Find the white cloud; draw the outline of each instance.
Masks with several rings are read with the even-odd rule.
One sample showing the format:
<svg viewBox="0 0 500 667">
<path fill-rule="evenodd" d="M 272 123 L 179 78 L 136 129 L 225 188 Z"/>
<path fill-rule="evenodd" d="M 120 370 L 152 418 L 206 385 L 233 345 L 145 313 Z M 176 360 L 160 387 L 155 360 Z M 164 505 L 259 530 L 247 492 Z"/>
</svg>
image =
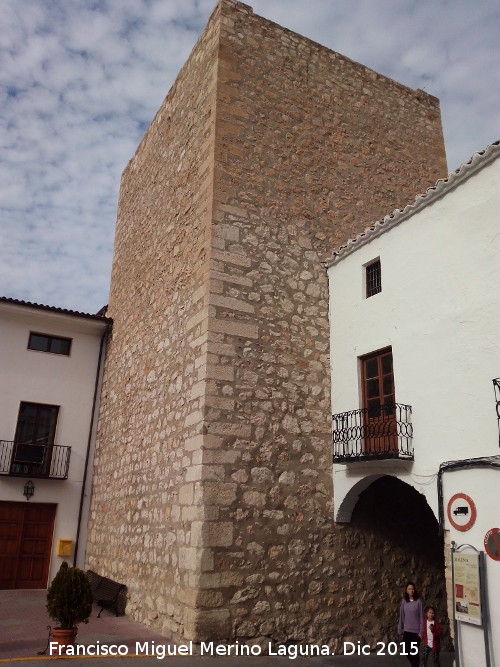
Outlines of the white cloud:
<svg viewBox="0 0 500 667">
<path fill-rule="evenodd" d="M 120 175 L 196 40 L 215 4 L 210 0 L 58 0 L 47 3 L 34 0 L 2 0 L 0 41 L 0 146 L 0 292 L 8 296 L 94 312 L 107 301 L 116 208 Z M 499 20 L 497 0 L 330 0 L 248 0 L 256 12 L 412 87 L 421 87 L 440 97 L 450 169 L 498 137 L 498 84 L 492 79 L 499 66 L 494 61 Z"/>
</svg>

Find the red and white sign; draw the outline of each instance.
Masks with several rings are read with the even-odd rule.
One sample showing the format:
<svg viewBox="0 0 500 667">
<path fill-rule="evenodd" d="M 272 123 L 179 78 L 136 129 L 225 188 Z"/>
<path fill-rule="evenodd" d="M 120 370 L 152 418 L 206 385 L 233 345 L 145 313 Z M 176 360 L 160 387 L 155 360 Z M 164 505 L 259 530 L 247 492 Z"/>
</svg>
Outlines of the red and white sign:
<svg viewBox="0 0 500 667">
<path fill-rule="evenodd" d="M 462 493 L 456 494 L 449 500 L 447 510 L 448 519 L 453 527 L 458 530 L 464 532 L 468 530 L 474 525 L 477 514 L 476 507 L 473 500 L 467 495 Z"/>
<path fill-rule="evenodd" d="M 500 561 L 500 528 L 493 528 L 487 532 L 484 539 L 484 545 L 486 553 L 494 560 Z"/>
</svg>

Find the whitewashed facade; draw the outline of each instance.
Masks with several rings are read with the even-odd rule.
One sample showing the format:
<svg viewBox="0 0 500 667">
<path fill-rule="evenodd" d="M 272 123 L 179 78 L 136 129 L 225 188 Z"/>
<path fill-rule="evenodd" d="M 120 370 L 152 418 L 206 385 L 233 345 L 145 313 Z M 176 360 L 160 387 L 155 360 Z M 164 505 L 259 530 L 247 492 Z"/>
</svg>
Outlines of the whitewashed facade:
<svg viewBox="0 0 500 667">
<path fill-rule="evenodd" d="M 0 364 L 2 380 L 0 390 L 0 528 L 3 588 L 43 588 L 57 571 L 63 558 L 57 555 L 59 540 L 71 540 L 71 555 L 64 558 L 72 564 L 78 540 L 77 564 L 82 568 L 84 560 L 94 434 L 98 413 L 99 383 L 106 333 L 111 321 L 103 317 L 90 315 L 3 298 L 0 302 Z M 31 481 L 34 487 L 33 495 L 28 501 L 24 495 L 26 483 Z"/>
<path fill-rule="evenodd" d="M 500 375 L 500 232 L 499 219 L 500 145 L 496 142 L 404 209 L 394 212 L 339 249 L 327 262 L 330 290 L 332 409 L 334 416 L 334 485 L 335 517 L 338 522 L 348 522 L 361 492 L 382 475 L 394 476 L 422 493 L 437 519 L 440 512 L 437 485 L 438 473 L 443 462 L 499 456 L 499 437 L 492 380 Z M 482 541 L 487 530 L 500 524 L 499 469 L 492 466 L 443 473 L 443 501 L 440 506 L 449 539 L 483 549 Z M 453 531 L 445 510 L 451 496 L 461 492 L 475 496 L 478 507 L 477 521 L 470 532 Z M 492 592 L 500 590 L 500 562 L 486 557 L 490 597 L 491 628 L 500 625 L 500 602 Z M 481 629 L 468 626 L 463 651 L 479 658 L 464 665 L 485 664 Z M 385 391 L 387 395 L 387 415 L 369 411 L 368 402 L 375 403 Z M 500 639 L 498 633 L 492 636 L 493 664 L 500 665 Z M 380 351 L 392 357 L 393 373 L 383 375 Z M 376 268 L 376 287 L 367 286 L 371 267 Z M 355 425 L 352 412 L 360 409 Z M 412 409 L 393 407 L 395 402 Z M 386 433 L 380 441 L 375 436 Z"/>
</svg>

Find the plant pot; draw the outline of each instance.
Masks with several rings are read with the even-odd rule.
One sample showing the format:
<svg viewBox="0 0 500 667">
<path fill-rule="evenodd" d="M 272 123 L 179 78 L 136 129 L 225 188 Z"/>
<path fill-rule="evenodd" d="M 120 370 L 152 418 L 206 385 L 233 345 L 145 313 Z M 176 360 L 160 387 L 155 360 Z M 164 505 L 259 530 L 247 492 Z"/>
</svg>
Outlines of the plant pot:
<svg viewBox="0 0 500 667">
<path fill-rule="evenodd" d="M 58 644 L 60 648 L 57 652 L 61 654 L 66 654 L 66 646 L 74 646 L 76 638 L 77 632 L 77 627 L 71 629 L 53 628 L 52 631 L 52 637 L 51 641 Z"/>
</svg>

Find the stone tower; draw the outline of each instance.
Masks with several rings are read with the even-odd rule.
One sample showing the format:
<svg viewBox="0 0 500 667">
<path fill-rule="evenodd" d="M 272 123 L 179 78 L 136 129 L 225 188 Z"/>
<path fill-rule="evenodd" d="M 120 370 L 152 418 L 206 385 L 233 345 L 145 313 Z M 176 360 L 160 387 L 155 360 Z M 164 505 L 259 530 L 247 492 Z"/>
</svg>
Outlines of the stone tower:
<svg viewBox="0 0 500 667">
<path fill-rule="evenodd" d="M 384 623 L 393 628 L 394 610 L 387 620 L 382 602 L 376 628 L 372 628 L 365 612 L 370 599 L 365 583 L 375 576 L 371 555 L 358 549 L 360 538 L 353 526 L 335 526 L 332 514 L 332 453 L 326 273 L 319 260 L 330 249 L 447 174 L 438 100 L 424 92 L 409 89 L 345 57 L 254 14 L 249 6 L 230 0 L 221 0 L 123 174 L 119 203 L 109 313 L 115 322 L 105 368 L 87 556 L 89 567 L 127 584 L 130 597 L 127 613 L 178 641 L 188 639 L 324 641 L 350 636 L 383 639 Z"/>
</svg>

